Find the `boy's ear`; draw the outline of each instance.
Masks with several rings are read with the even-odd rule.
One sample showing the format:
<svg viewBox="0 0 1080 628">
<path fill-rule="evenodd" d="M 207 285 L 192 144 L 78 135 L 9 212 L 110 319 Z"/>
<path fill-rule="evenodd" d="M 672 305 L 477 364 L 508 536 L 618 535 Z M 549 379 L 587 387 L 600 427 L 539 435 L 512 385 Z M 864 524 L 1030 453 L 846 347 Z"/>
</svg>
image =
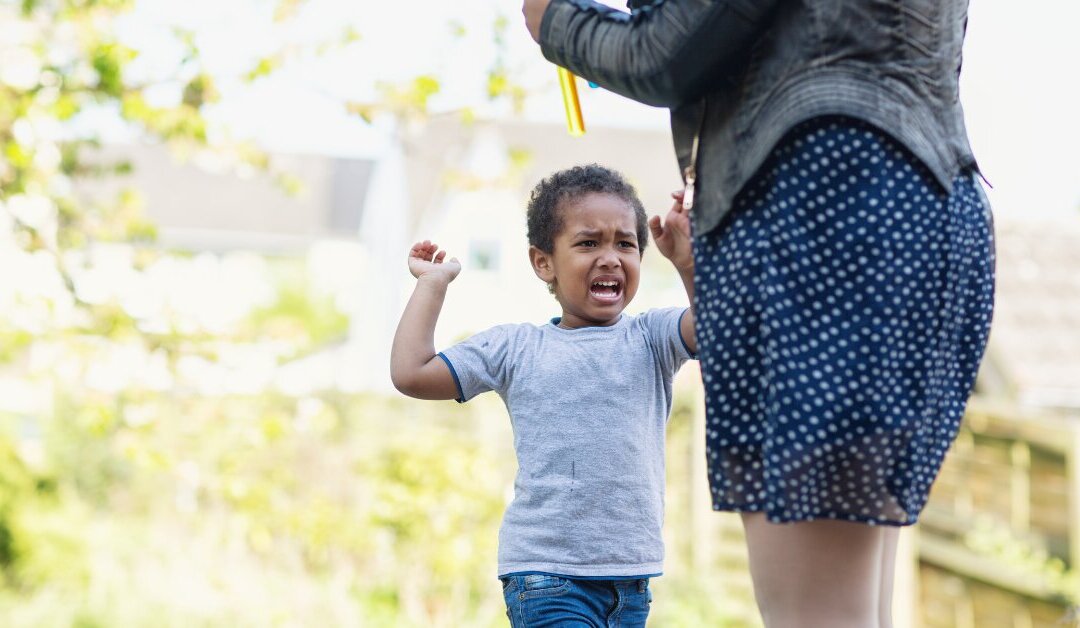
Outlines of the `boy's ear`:
<svg viewBox="0 0 1080 628">
<path fill-rule="evenodd" d="M 534 245 L 530 245 L 529 250 L 530 261 L 535 274 L 543 281 L 550 284 L 555 280 L 555 275 L 552 263 L 552 255 L 543 251 Z"/>
</svg>

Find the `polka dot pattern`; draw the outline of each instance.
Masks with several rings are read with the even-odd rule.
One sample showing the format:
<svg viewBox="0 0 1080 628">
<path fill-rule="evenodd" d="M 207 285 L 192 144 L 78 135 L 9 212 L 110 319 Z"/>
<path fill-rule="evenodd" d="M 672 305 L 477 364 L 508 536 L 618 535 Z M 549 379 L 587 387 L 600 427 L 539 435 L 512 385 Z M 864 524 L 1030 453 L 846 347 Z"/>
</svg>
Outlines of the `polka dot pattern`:
<svg viewBox="0 0 1080 628">
<path fill-rule="evenodd" d="M 993 308 L 994 254 L 992 218 L 973 174 L 958 176 L 950 196 L 914 156 L 878 129 L 850 118 L 826 117 L 806 122 L 789 133 L 737 199 L 729 217 L 715 230 L 695 237 L 697 335 L 707 401 L 707 449 L 713 505 L 718 510 L 763 512 L 774 522 L 833 519 L 895 525 L 914 524 L 956 432 L 986 345 Z"/>
</svg>

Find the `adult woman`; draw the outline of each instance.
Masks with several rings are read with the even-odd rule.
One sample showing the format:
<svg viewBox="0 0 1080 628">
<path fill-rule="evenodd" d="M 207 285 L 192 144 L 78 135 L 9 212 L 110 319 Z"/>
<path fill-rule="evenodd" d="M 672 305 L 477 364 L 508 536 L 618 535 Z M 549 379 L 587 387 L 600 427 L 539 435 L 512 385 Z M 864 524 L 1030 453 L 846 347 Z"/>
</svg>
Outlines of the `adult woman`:
<svg viewBox="0 0 1080 628">
<path fill-rule="evenodd" d="M 706 394 L 709 473 L 714 509 L 742 512 L 757 602 L 768 626 L 891 626 L 890 607 L 897 527 L 915 523 L 958 426 L 988 335 L 993 299 L 993 222 L 976 178 L 977 167 L 966 137 L 957 84 L 966 20 L 967 0 L 687 0 L 631 1 L 632 16 L 583 0 L 526 0 L 523 9 L 528 27 L 548 59 L 615 92 L 649 104 L 671 108 L 673 136 L 693 212 L 698 340 Z"/>
</svg>

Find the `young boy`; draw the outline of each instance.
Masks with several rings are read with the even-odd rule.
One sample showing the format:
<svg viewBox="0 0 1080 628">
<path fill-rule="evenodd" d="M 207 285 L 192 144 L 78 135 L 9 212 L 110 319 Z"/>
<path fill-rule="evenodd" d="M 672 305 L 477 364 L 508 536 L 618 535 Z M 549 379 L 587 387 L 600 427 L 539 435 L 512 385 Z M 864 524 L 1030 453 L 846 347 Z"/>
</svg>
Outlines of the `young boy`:
<svg viewBox="0 0 1080 628">
<path fill-rule="evenodd" d="M 688 217 L 679 194 L 665 221 L 648 220 L 634 190 L 619 174 L 594 164 L 557 172 L 535 186 L 528 205 L 529 255 L 535 274 L 549 286 L 563 312 L 546 325 L 512 324 L 495 326 L 437 354 L 432 339 L 448 284 L 460 273 L 460 264 L 428 240 L 411 247 L 408 266 L 418 283 L 404 311 L 392 347 L 391 368 L 394 384 L 403 394 L 422 399 L 457 399 L 460 403 L 490 389 L 502 396 L 510 415 L 519 467 L 514 498 L 505 513 L 499 540 L 499 573 L 512 626 L 558 625 L 576 618 L 592 625 L 644 626 L 651 602 L 648 579 L 661 573 L 665 428 L 672 401 L 672 375 L 696 352 L 693 309 L 655 309 L 638 316 L 622 314 L 637 292 L 641 258 L 651 230 L 661 253 L 675 265 L 693 304 L 693 264 Z"/>
</svg>

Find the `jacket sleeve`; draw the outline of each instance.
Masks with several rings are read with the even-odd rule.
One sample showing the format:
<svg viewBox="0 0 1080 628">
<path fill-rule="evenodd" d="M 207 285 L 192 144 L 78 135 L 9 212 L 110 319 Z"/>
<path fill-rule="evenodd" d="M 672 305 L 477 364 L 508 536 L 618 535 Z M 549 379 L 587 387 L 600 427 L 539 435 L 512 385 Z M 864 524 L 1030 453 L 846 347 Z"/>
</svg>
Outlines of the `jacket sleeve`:
<svg viewBox="0 0 1080 628">
<path fill-rule="evenodd" d="M 611 91 L 650 105 L 675 108 L 697 98 L 716 87 L 720 78 L 742 59 L 766 25 L 772 9 L 781 0 L 669 0 L 657 2 L 628 14 L 588 0 L 552 0 L 543 16 L 540 35 L 541 50 L 547 59 Z"/>
</svg>

